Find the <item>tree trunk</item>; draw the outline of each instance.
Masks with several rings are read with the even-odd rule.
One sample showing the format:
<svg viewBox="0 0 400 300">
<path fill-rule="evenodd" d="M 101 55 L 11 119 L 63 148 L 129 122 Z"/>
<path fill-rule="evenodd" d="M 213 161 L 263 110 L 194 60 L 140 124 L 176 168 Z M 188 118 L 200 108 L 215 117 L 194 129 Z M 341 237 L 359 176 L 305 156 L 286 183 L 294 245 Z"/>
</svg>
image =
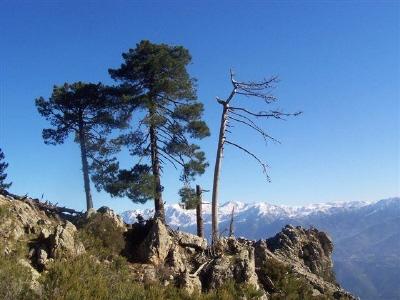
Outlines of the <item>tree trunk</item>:
<svg viewBox="0 0 400 300">
<path fill-rule="evenodd" d="M 162 197 L 162 190 L 160 174 L 160 163 L 158 154 L 156 128 L 152 123 L 150 126 L 150 142 L 151 154 L 152 172 L 154 177 L 155 191 L 154 199 L 155 203 L 155 217 L 160 219 L 163 222 L 165 222 L 165 214 L 164 205 Z M 151 110 L 150 112 L 151 116 L 152 114 Z"/>
<path fill-rule="evenodd" d="M 234 233 L 234 213 L 235 207 L 233 206 L 231 214 L 230 224 L 229 231 L 229 237 L 233 237 Z"/>
<path fill-rule="evenodd" d="M 225 134 L 228 116 L 228 109 L 229 107 L 226 101 L 223 105 L 223 110 L 221 119 L 219 135 L 218 144 L 214 174 L 213 184 L 212 203 L 212 243 L 214 244 L 219 239 L 218 220 L 218 192 L 219 178 L 221 166 L 221 162 L 223 154 L 223 150 L 225 139 Z"/>
<path fill-rule="evenodd" d="M 202 194 L 201 187 L 198 185 L 196 185 L 196 189 L 197 203 L 196 208 L 197 226 L 197 235 L 202 238 L 204 238 L 204 226 L 202 212 Z"/>
<path fill-rule="evenodd" d="M 83 124 L 79 126 L 79 140 L 81 153 L 82 167 L 84 183 L 84 187 L 86 198 L 87 210 L 93 208 L 93 204 L 90 187 L 89 172 L 87 156 L 86 141 L 85 135 L 84 128 Z"/>
</svg>

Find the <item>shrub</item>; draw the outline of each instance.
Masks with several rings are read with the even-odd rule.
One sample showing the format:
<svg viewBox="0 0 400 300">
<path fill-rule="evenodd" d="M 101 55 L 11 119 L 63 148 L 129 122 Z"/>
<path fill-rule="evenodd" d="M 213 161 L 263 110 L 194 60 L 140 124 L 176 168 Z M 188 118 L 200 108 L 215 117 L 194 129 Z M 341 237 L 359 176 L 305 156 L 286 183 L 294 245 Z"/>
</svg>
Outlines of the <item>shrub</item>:
<svg viewBox="0 0 400 300">
<path fill-rule="evenodd" d="M 117 259 L 113 262 L 109 264 L 101 263 L 94 257 L 87 255 L 80 256 L 67 261 L 61 260 L 56 261 L 50 265 L 47 273 L 42 275 L 43 295 L 43 299 L 129 299 L 129 285 L 130 285 L 128 273 L 124 263 Z M 123 294 L 127 297 L 122 297 Z"/>
<path fill-rule="evenodd" d="M 313 296 L 312 294 L 313 288 L 305 279 L 301 278 L 296 274 L 292 271 L 290 267 L 274 259 L 270 258 L 266 262 L 261 269 L 261 276 L 268 276 L 272 281 L 279 292 L 273 293 L 270 298 L 274 300 L 285 300 L 308 299 L 330 299 L 326 296 Z"/>
<path fill-rule="evenodd" d="M 83 223 L 78 230 L 78 237 L 83 243 L 86 249 L 90 254 L 94 255 L 103 260 L 111 258 L 120 254 L 125 247 L 124 231 L 115 224 L 112 219 L 99 213 L 96 213 Z"/>
<path fill-rule="evenodd" d="M 30 288 L 32 277 L 31 272 L 28 267 L 24 266 L 17 261 L 20 259 L 16 252 L 9 255 L 4 255 L 4 247 L 0 245 L 0 299 L 8 300 L 21 299 L 35 299 L 34 295 L 35 296 Z"/>
<path fill-rule="evenodd" d="M 220 288 L 204 294 L 196 293 L 190 295 L 183 290 L 175 287 L 171 285 L 166 287 L 154 283 L 150 284 L 141 284 L 133 281 L 130 272 L 128 263 L 122 258 L 116 259 L 111 263 L 107 264 L 98 262 L 95 258 L 86 254 L 68 261 L 59 260 L 50 265 L 48 273 L 42 275 L 43 292 L 42 299 L 60 300 L 75 299 L 96 299 L 100 300 L 104 299 L 133 300 L 161 300 L 165 299 L 178 300 L 219 300 L 243 299 L 258 299 L 260 293 L 250 286 L 242 285 L 238 285 L 231 282 Z"/>
</svg>

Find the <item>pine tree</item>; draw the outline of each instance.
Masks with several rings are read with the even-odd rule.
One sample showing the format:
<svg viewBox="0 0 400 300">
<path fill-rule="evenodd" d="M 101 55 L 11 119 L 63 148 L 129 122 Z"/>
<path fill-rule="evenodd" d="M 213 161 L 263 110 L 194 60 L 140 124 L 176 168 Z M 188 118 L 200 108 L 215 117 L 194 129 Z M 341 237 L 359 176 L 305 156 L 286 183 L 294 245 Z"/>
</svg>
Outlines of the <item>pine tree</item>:
<svg viewBox="0 0 400 300">
<path fill-rule="evenodd" d="M 7 177 L 6 169 L 8 168 L 8 163 L 4 162 L 5 156 L 1 148 L 0 149 L 0 190 L 5 190 L 9 188 L 13 184 L 10 182 L 11 183 L 6 183 L 5 181 Z"/>
<path fill-rule="evenodd" d="M 104 189 L 114 196 L 127 196 L 135 202 L 144 202 L 150 199 L 154 199 L 155 205 L 155 216 L 164 221 L 164 205 L 162 195 L 161 174 L 163 165 L 168 162 L 176 168 L 182 168 L 188 172 L 203 173 L 206 166 L 204 153 L 199 146 L 191 142 L 191 139 L 201 139 L 209 135 L 209 130 L 206 124 L 201 118 L 203 111 L 203 104 L 197 101 L 195 85 L 195 79 L 190 77 L 186 69 L 191 60 L 190 52 L 182 46 L 171 46 L 164 44 L 154 44 L 148 41 L 141 41 L 137 46 L 122 55 L 124 61 L 118 69 L 109 69 L 111 77 L 121 83 L 122 89 L 134 91 L 134 95 L 128 94 L 132 100 L 129 104 L 127 110 L 134 109 L 138 128 L 114 141 L 114 144 L 124 145 L 129 147 L 131 155 L 140 157 L 140 162 L 136 164 L 129 170 L 121 170 L 117 173 L 108 172 L 116 169 L 117 164 L 110 164 L 107 171 L 101 171 L 102 175 L 97 176 L 97 186 Z M 148 158 L 150 164 L 141 163 L 142 158 Z"/>
<path fill-rule="evenodd" d="M 94 160 L 97 153 L 109 153 L 113 151 L 107 142 L 106 137 L 114 128 L 120 128 L 126 126 L 130 114 L 119 109 L 122 102 L 122 98 L 114 88 L 107 87 L 100 83 L 96 84 L 90 83 L 77 82 L 70 84 L 66 83 L 61 86 L 54 86 L 51 97 L 47 100 L 42 97 L 34 100 L 38 111 L 45 119 L 49 121 L 52 127 L 43 130 L 42 135 L 45 143 L 50 145 L 63 144 L 66 139 L 70 134 L 74 134 L 75 140 L 80 146 L 81 158 L 87 209 L 93 208 L 93 203 L 91 194 L 89 174 L 90 170 L 89 165 L 89 159 Z"/>
</svg>

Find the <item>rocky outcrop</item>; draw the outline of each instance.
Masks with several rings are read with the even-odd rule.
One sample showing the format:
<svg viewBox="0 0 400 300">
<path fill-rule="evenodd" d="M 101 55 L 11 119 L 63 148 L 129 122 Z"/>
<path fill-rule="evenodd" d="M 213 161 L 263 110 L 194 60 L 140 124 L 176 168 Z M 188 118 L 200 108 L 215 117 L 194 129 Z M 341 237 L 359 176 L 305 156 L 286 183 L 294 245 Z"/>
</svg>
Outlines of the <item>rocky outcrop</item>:
<svg viewBox="0 0 400 300">
<path fill-rule="evenodd" d="M 276 254 L 276 256 L 290 260 L 292 264 L 295 264 L 330 282 L 335 282 L 332 270 L 333 265 L 331 256 L 333 249 L 333 243 L 329 236 L 325 233 L 321 232 L 314 228 L 309 229 L 305 229 L 299 226 L 295 227 L 287 225 L 275 236 L 266 241 L 269 250 Z"/>
<path fill-rule="evenodd" d="M 354 298 L 336 284 L 332 271 L 332 262 L 331 257 L 333 245 L 329 237 L 324 233 L 312 228 L 308 229 L 288 225 L 278 234 L 272 238 L 255 242 L 244 239 L 226 238 L 221 238 L 217 245 L 208 248 L 205 240 L 190 234 L 174 231 L 158 220 L 151 220 L 144 238 L 138 245 L 140 255 L 138 257 L 144 262 L 163 267 L 164 272 L 173 277 L 177 285 L 191 292 L 197 289 L 205 291 L 217 288 L 232 280 L 239 284 L 248 284 L 262 291 L 265 299 L 270 294 L 284 294 L 269 276 L 264 272 L 262 268 L 273 268 L 271 261 L 288 269 L 293 276 L 301 278 L 310 289 L 315 296 L 339 299 L 352 299 Z"/>
<path fill-rule="evenodd" d="M 138 259 L 141 261 L 151 263 L 158 266 L 164 263 L 171 249 L 172 243 L 172 239 L 169 233 L 167 228 L 160 220 L 156 219 L 152 223 L 151 227 L 146 236 L 143 242 L 138 245 L 138 251 L 137 249 Z"/>
<path fill-rule="evenodd" d="M 326 233 L 319 231 L 315 228 L 305 229 L 299 226 L 295 227 L 287 224 L 277 235 L 264 241 L 259 241 L 255 243 L 256 259 L 256 266 L 259 267 L 266 261 L 274 261 L 286 266 L 290 271 L 306 280 L 313 289 L 313 295 L 317 296 L 326 295 L 335 299 L 355 299 L 353 296 L 341 288 L 336 282 L 333 272 L 332 254 L 333 248 L 333 244 L 330 238 Z M 272 291 L 276 290 L 271 279 L 266 276 L 262 279 L 264 288 Z"/>
<path fill-rule="evenodd" d="M 50 232 L 47 228 L 42 229 L 37 239 L 31 242 L 31 248 L 29 252 L 29 257 L 34 265 L 40 270 L 45 269 L 47 264 L 54 259 L 72 257 L 85 253 L 85 249 L 82 243 L 74 238 L 77 230 L 75 226 L 67 220 L 64 224 L 55 226 L 53 232 Z"/>
<path fill-rule="evenodd" d="M 116 227 L 123 229 L 125 232 L 126 228 L 126 224 L 123 222 L 122 218 L 111 209 L 105 206 L 101 207 L 97 210 L 97 213 L 101 214 L 104 217 L 110 219 L 114 223 Z M 88 216 L 93 215 L 93 213 L 89 213 Z"/>
<path fill-rule="evenodd" d="M 294 283 L 301 282 L 310 292 L 311 298 L 316 296 L 320 299 L 355 299 L 337 285 L 332 270 L 332 262 L 331 258 L 333 247 L 331 240 L 325 233 L 313 228 L 307 229 L 286 225 L 280 233 L 270 239 L 255 241 L 238 238 L 222 238 L 214 245 L 210 246 L 205 239 L 191 234 L 173 230 L 157 219 L 135 224 L 128 228 L 119 216 L 108 208 L 103 207 L 96 211 L 92 211 L 74 218 L 67 218 L 41 209 L 29 200 L 16 200 L 9 197 L 0 196 L 0 241 L 5 244 L 4 252 L 6 256 L 15 250 L 17 244 L 23 241 L 28 249 L 30 254 L 20 262 L 29 265 L 35 280 L 31 286 L 36 287 L 39 274 L 50 266 L 49 262 L 59 259 L 67 259 L 85 253 L 85 248 L 77 237 L 77 226 L 81 231 L 83 224 L 97 215 L 109 219 L 115 228 L 119 228 L 119 237 L 125 240 L 126 244 L 123 254 L 130 262 L 129 267 L 132 278 L 136 281 L 147 283 L 160 283 L 164 285 L 172 284 L 189 292 L 206 291 L 221 287 L 229 282 L 250 285 L 260 291 L 260 299 L 268 299 L 277 295 L 282 298 L 288 297 L 281 282 L 288 282 L 294 278 Z M 97 263 L 111 263 L 99 259 Z M 113 260 L 112 255 L 106 260 Z M 118 249 L 117 256 L 121 254 Z M 286 278 L 288 274 L 293 277 Z"/>
<path fill-rule="evenodd" d="M 247 283 L 259 289 L 258 279 L 255 270 L 255 258 L 254 247 L 247 240 L 239 240 L 232 238 L 224 238 L 219 241 L 219 243 L 216 247 L 221 254 L 211 260 L 211 261 L 204 270 L 201 275 L 206 289 L 213 289 L 221 286 L 228 281 L 234 278 L 237 283 Z"/>
</svg>

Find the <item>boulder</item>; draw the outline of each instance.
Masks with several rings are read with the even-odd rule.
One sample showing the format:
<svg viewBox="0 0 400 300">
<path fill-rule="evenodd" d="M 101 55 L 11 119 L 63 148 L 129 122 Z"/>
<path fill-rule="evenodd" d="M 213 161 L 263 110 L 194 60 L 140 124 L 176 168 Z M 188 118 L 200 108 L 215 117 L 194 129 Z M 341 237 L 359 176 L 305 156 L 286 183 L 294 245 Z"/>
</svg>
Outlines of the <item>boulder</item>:
<svg viewBox="0 0 400 300">
<path fill-rule="evenodd" d="M 198 236 L 191 234 L 185 232 L 175 231 L 174 238 L 177 243 L 181 246 L 186 248 L 187 247 L 192 248 L 198 251 L 204 251 L 207 247 L 207 240 Z"/>
<path fill-rule="evenodd" d="M 105 206 L 98 208 L 97 213 L 99 213 L 103 215 L 103 216 L 108 218 L 112 220 L 115 225 L 120 228 L 124 229 L 125 232 L 127 230 L 125 223 L 124 223 L 122 218 L 111 209 Z M 92 213 L 89 214 L 92 215 Z"/>
<path fill-rule="evenodd" d="M 75 240 L 74 236 L 77 230 L 73 224 L 66 220 L 65 224 L 56 226 L 54 232 L 49 236 L 48 241 L 49 257 L 54 258 L 58 258 L 64 256 L 74 256 L 79 255 L 85 252 L 84 245 L 80 242 Z"/>
<path fill-rule="evenodd" d="M 182 272 L 178 277 L 176 281 L 177 281 L 177 286 L 182 289 L 183 289 L 189 293 L 187 294 L 192 294 L 196 291 L 201 292 L 202 290 L 202 284 L 198 276 L 195 276 L 191 275 L 187 272 Z"/>
<path fill-rule="evenodd" d="M 166 258 L 166 263 L 171 269 L 174 273 L 179 273 L 186 272 L 188 268 L 189 269 L 190 269 L 190 265 L 187 258 L 185 250 L 180 247 L 180 246 L 176 244 L 172 244 L 167 257 Z"/>
<path fill-rule="evenodd" d="M 222 253 L 219 257 L 214 259 L 201 273 L 202 281 L 206 289 L 214 289 L 220 287 L 228 281 L 233 279 L 238 283 L 246 283 L 258 289 L 260 288 L 257 275 L 255 271 L 255 261 L 254 248 L 251 246 L 249 241 L 240 241 L 233 238 L 228 238 L 226 239 L 221 239 L 216 247 L 219 248 L 217 252 Z"/>
<path fill-rule="evenodd" d="M 139 257 L 139 260 L 146 262 L 151 263 L 157 266 L 163 265 L 170 251 L 171 247 L 173 241 L 166 226 L 162 221 L 158 219 L 154 219 L 149 231 L 144 239 L 138 247 L 137 253 Z"/>
</svg>

